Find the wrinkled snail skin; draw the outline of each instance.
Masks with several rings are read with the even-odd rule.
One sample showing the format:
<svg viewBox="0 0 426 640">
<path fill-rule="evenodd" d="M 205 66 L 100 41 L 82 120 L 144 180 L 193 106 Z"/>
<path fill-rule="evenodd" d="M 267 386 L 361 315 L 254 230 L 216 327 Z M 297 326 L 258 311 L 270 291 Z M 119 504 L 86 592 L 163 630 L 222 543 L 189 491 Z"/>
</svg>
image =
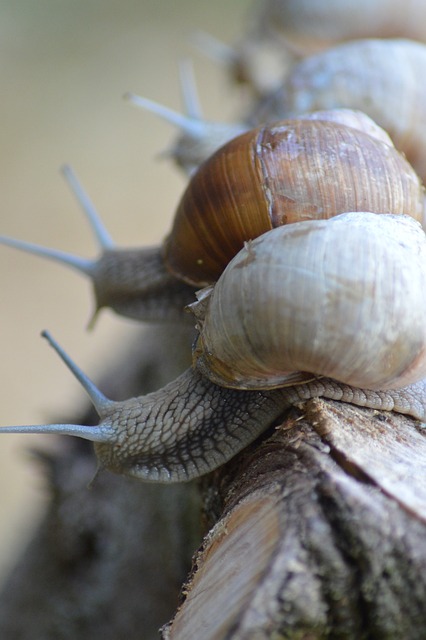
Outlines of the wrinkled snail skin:
<svg viewBox="0 0 426 640">
<path fill-rule="evenodd" d="M 294 66 L 279 89 L 263 99 L 253 110 L 252 123 L 277 120 L 277 119 L 299 117 L 302 113 L 327 109 L 346 108 L 363 111 L 388 132 L 395 145 L 407 158 L 422 179 L 426 180 L 426 125 L 424 115 L 426 108 L 426 87 L 419 80 L 426 65 L 426 44 L 405 40 L 386 40 L 372 39 L 350 42 L 334 47 L 305 59 Z"/>
<path fill-rule="evenodd" d="M 112 251 L 105 250 L 93 269 L 92 280 L 97 312 L 104 307 L 108 307 L 120 315 L 131 319 L 158 322 L 178 322 L 191 321 L 190 315 L 185 312 L 185 307 L 194 301 L 194 287 L 176 279 L 165 267 L 161 248 L 156 247 L 141 249 L 116 249 Z"/>
<path fill-rule="evenodd" d="M 329 379 L 319 379 L 306 384 L 269 391 L 238 391 L 217 386 L 192 369 L 188 371 L 177 380 L 158 392 L 121 404 L 105 423 L 114 425 L 115 442 L 95 443 L 95 450 L 101 467 L 117 473 L 132 476 L 146 481 L 167 482 L 186 481 L 206 474 L 228 461 L 262 434 L 268 427 L 278 422 L 288 408 L 315 397 L 322 397 L 350 403 L 379 410 L 396 411 L 424 421 L 426 417 L 426 380 L 405 389 L 382 391 L 361 390 Z"/>
<path fill-rule="evenodd" d="M 404 3 L 397 0 L 360 0 L 356 2 L 352 0 L 325 0 L 321 2 L 317 0 L 267 0 L 261 15 L 261 23 L 268 32 L 283 37 L 285 42 L 294 50 L 304 54 L 316 51 L 335 43 L 358 38 L 379 37 L 383 38 L 402 37 L 426 41 L 426 7 L 423 0 L 410 0 Z"/>
</svg>

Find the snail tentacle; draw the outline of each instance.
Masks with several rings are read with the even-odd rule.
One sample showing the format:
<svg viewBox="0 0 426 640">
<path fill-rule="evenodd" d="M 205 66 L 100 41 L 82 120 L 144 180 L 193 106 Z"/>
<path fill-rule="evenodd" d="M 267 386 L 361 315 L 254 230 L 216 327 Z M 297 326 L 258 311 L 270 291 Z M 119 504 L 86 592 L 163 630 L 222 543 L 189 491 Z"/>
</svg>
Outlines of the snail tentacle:
<svg viewBox="0 0 426 640">
<path fill-rule="evenodd" d="M 6 236 L 0 236 L 0 244 L 55 261 L 63 265 L 68 266 L 93 279 L 96 269 L 97 259 L 88 259 L 59 250 L 20 240 Z M 61 169 L 63 175 L 81 207 L 90 225 L 100 249 L 104 251 L 113 249 L 114 243 L 111 238 L 87 193 L 83 188 L 74 171 L 69 165 L 64 165 Z"/>
<path fill-rule="evenodd" d="M 81 369 L 76 364 L 68 355 L 48 331 L 43 331 L 41 335 L 44 337 L 60 357 L 76 378 L 87 393 L 101 420 L 100 424 L 93 426 L 87 425 L 65 424 L 29 425 L 6 427 L 1 427 L 1 432 L 14 434 L 18 433 L 49 434 L 78 436 L 93 442 L 109 442 L 114 435 L 114 431 L 108 422 L 107 418 L 116 408 L 117 403 L 107 398 Z"/>
<path fill-rule="evenodd" d="M 87 259 L 59 250 L 43 246 L 33 243 L 5 236 L 0 236 L 0 244 L 28 253 L 51 260 L 72 268 L 85 275 L 92 276 L 96 264 L 96 260 Z"/>
<path fill-rule="evenodd" d="M 87 193 L 84 189 L 70 165 L 63 165 L 61 169 L 62 173 L 83 211 L 90 225 L 96 240 L 100 248 L 104 250 L 113 248 L 115 244 L 105 226 L 102 220 Z"/>
<path fill-rule="evenodd" d="M 197 138 L 203 135 L 206 123 L 204 121 L 190 115 L 183 114 L 145 97 L 130 92 L 126 92 L 123 97 L 129 103 L 137 107 L 153 113 L 192 137 Z"/>
<path fill-rule="evenodd" d="M 179 70 L 180 88 L 185 111 L 188 116 L 199 120 L 203 120 L 203 116 L 195 80 L 194 69 L 191 58 L 184 58 L 179 61 Z"/>
<path fill-rule="evenodd" d="M 74 436 L 82 438 L 92 442 L 108 442 L 109 438 L 113 435 L 113 431 L 108 426 L 100 424 L 96 425 L 59 424 L 58 424 L 47 424 L 43 425 L 32 425 L 6 426 L 0 428 L 0 433 L 11 434 L 46 434 Z"/>
<path fill-rule="evenodd" d="M 106 397 L 68 355 L 55 339 L 51 335 L 47 330 L 44 330 L 41 335 L 46 339 L 49 344 L 55 351 L 85 390 L 98 414 L 101 418 L 109 412 L 109 411 L 116 403 Z"/>
<path fill-rule="evenodd" d="M 238 54 L 234 47 L 230 46 L 206 31 L 200 29 L 195 31 L 192 35 L 191 41 L 196 48 L 202 53 L 208 57 L 214 62 L 226 65 L 230 67 L 238 62 Z"/>
<path fill-rule="evenodd" d="M 153 113 L 178 129 L 181 134 L 178 138 L 162 155 L 172 157 L 178 165 L 185 171 L 187 175 L 191 175 L 205 159 L 209 158 L 216 150 L 238 135 L 247 130 L 248 126 L 241 123 L 225 123 L 204 120 L 201 116 L 192 113 L 184 114 L 180 113 L 149 99 L 127 91 L 123 98 L 133 105 Z"/>
</svg>

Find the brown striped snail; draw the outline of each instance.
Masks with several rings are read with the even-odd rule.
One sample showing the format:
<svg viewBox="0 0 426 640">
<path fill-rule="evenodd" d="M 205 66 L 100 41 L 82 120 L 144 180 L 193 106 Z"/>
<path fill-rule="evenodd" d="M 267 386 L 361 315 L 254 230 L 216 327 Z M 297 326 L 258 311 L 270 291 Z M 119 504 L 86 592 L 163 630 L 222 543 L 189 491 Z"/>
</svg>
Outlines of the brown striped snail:
<svg viewBox="0 0 426 640">
<path fill-rule="evenodd" d="M 66 171 L 69 180 L 79 197 L 96 233 L 102 252 L 99 259 L 86 260 L 3 237 L 0 242 L 49 257 L 69 265 L 90 277 L 94 285 L 97 307 L 109 306 L 119 313 L 136 319 L 181 319 L 184 306 L 193 300 L 194 290 L 216 281 L 228 263 L 246 242 L 277 226 L 296 221 L 330 217 L 346 211 L 367 210 L 376 213 L 394 213 L 410 215 L 421 221 L 423 213 L 424 190 L 414 170 L 387 140 L 386 134 L 374 125 L 374 137 L 360 128 L 349 127 L 328 115 L 318 121 L 314 117 L 284 121 L 260 127 L 235 138 L 220 149 L 201 166 L 191 180 L 177 209 L 171 232 L 161 247 L 125 250 L 115 249 L 71 171 Z"/>
<path fill-rule="evenodd" d="M 79 436 L 94 442 L 100 467 L 145 480 L 168 482 L 185 480 L 207 473 L 231 458 L 281 417 L 287 407 L 315 396 L 322 396 L 378 409 L 398 411 L 422 420 L 426 420 L 426 296 L 426 237 L 419 224 L 409 217 L 355 212 L 340 215 L 329 220 L 305 221 L 275 229 L 246 245 L 224 271 L 209 299 L 204 298 L 196 310 L 201 338 L 194 352 L 196 366 L 162 389 L 142 397 L 116 402 L 107 399 L 78 368 L 50 336 L 46 337 L 87 391 L 100 417 L 99 426 L 51 425 L 2 428 L 3 433 L 53 433 Z M 237 372 L 237 386 L 252 388 L 248 391 L 219 386 L 205 376 L 211 371 L 215 380 L 232 370 Z M 232 350 L 228 363 L 223 358 L 230 346 Z M 304 243 L 302 262 L 298 257 Z M 352 381 L 363 388 L 350 386 Z M 337 380 L 325 377 L 334 374 Z"/>
</svg>

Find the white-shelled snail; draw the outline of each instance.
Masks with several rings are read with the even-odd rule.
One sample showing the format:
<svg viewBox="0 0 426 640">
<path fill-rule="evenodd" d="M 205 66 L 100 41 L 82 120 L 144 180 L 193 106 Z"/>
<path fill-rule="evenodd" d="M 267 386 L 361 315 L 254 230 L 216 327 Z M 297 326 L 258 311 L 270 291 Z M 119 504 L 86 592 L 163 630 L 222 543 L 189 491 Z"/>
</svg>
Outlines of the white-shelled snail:
<svg viewBox="0 0 426 640">
<path fill-rule="evenodd" d="M 420 226 L 403 216 L 380 216 L 362 212 L 343 214 L 332 219 L 297 223 L 277 228 L 248 243 L 230 263 L 212 290 L 199 292 L 200 302 L 191 305 L 195 313 L 201 306 L 200 335 L 195 352 L 197 366 L 213 381 L 224 386 L 243 389 L 273 388 L 305 380 L 306 372 L 329 377 L 354 386 L 372 389 L 384 389 L 405 386 L 426 375 L 426 298 L 424 290 L 426 271 L 425 235 Z"/>
<path fill-rule="evenodd" d="M 195 367 L 158 392 L 121 402 L 114 402 L 104 397 L 51 338 L 46 336 L 89 394 L 100 417 L 99 426 L 53 425 L 3 428 L 0 433 L 53 433 L 79 436 L 94 441 L 100 467 L 151 481 L 181 481 L 207 473 L 231 458 L 282 416 L 286 408 L 314 396 L 323 396 L 378 409 L 400 411 L 422 420 L 426 420 L 426 327 L 424 321 L 426 313 L 426 237 L 419 224 L 407 216 L 383 215 L 356 212 L 345 214 L 326 221 L 306 221 L 271 231 L 244 248 L 226 269 L 208 303 L 204 299 L 196 312 L 202 332 L 201 343 L 195 350 Z M 235 363 L 239 379 L 247 379 L 253 390 L 245 391 L 222 387 L 209 380 L 205 374 L 216 367 L 217 361 L 222 358 L 221 341 L 234 349 L 226 370 Z M 303 253 L 310 253 L 311 244 L 319 244 L 307 269 L 299 262 L 292 268 L 284 258 L 270 259 L 273 252 L 286 255 L 288 244 L 296 243 L 296 255 L 305 240 L 309 243 Z M 282 314 L 282 304 L 292 307 L 289 325 Z M 296 283 L 291 294 L 287 293 L 287 273 Z M 300 383 L 294 386 L 268 389 L 268 377 L 272 385 Z M 275 334 L 289 328 L 289 335 L 275 342 Z M 317 289 L 314 279 L 322 281 L 317 299 L 311 293 Z M 295 352 L 286 343 L 294 339 L 296 343 Z M 330 374 L 339 376 L 340 380 L 321 377 Z M 288 262 L 292 262 L 295 253 L 290 252 Z M 220 316 L 209 326 L 218 310 Z M 255 328 L 262 311 L 265 316 Z M 353 381 L 362 388 L 348 386 Z M 230 295 L 233 303 L 226 308 Z M 274 246 L 263 250 L 271 241 Z M 300 354 L 307 347 L 307 356 Z"/>
<path fill-rule="evenodd" d="M 234 45 L 226 44 L 203 32 L 197 33 L 194 42 L 204 54 L 225 66 L 229 75 L 235 83 L 245 85 L 254 95 L 263 96 L 278 88 L 285 79 L 293 64 L 303 58 L 344 42 L 369 38 L 404 38 L 426 43 L 426 7 L 423 0 L 413 0 L 403 3 L 396 0 L 326 0 L 264 0 L 249 17 L 246 32 Z"/>
<path fill-rule="evenodd" d="M 283 38 L 286 44 L 292 49 L 304 54 L 322 49 L 335 43 L 359 38 L 378 37 L 382 38 L 405 37 L 426 42 L 426 7 L 423 0 L 412 0 L 403 3 L 396 0 L 360 0 L 356 2 L 352 0 L 325 0 L 321 2 L 317 0 L 266 0 L 260 18 L 260 30 L 265 29 L 268 35 L 275 34 Z"/>
<path fill-rule="evenodd" d="M 301 220 L 327 218 L 348 211 L 407 214 L 422 221 L 424 206 L 424 189 L 413 169 L 398 151 L 391 145 L 385 133 L 365 116 L 356 116 L 356 125 L 347 127 L 348 112 L 331 113 L 280 122 L 254 129 L 230 141 L 205 162 L 193 176 L 178 205 L 171 232 L 162 247 L 125 250 L 116 249 L 97 218 L 92 206 L 69 170 L 66 174 L 92 223 L 101 248 L 101 256 L 94 260 L 85 260 L 4 237 L 0 238 L 1 243 L 50 257 L 73 267 L 91 278 L 94 286 L 97 308 L 108 305 L 116 311 L 129 317 L 152 320 L 181 318 L 184 306 L 192 301 L 195 289 L 216 281 L 228 263 L 246 242 L 277 226 Z"/>
</svg>

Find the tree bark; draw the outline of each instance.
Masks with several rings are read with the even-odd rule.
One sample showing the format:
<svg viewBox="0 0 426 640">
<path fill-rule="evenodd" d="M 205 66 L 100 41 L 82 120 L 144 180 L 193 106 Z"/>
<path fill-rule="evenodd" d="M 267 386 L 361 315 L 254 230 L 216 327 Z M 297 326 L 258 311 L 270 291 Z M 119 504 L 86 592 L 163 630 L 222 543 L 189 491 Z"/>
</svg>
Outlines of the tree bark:
<svg viewBox="0 0 426 640">
<path fill-rule="evenodd" d="M 163 639 L 180 640 L 191 638 L 241 640 L 282 638 L 415 639 L 426 637 L 426 441 L 423 431 L 413 420 L 394 414 L 386 414 L 329 401 L 312 400 L 298 411 L 292 411 L 274 433 L 248 450 L 204 482 L 204 508 L 212 527 L 194 560 L 193 571 L 182 592 L 182 602 L 172 622 L 163 629 Z"/>
</svg>

